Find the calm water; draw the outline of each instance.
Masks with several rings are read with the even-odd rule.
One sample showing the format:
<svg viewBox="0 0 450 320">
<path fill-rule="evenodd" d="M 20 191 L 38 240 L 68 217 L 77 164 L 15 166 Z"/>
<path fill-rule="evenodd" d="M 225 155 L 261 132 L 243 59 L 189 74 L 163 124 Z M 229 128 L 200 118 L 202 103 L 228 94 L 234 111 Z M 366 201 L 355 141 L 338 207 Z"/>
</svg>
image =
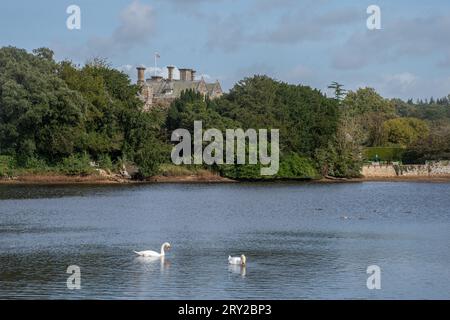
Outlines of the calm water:
<svg viewBox="0 0 450 320">
<path fill-rule="evenodd" d="M 0 186 L 0 299 L 19 298 L 73 299 L 84 298 L 117 299 L 255 299 L 369 298 L 374 299 L 425 298 L 450 299 L 450 183 L 353 183 L 349 184 L 275 184 L 187 185 L 99 186 Z M 173 248 L 163 262 L 136 258 L 132 250 L 158 249 L 165 240 L 171 242 Z M 81 269 L 81 290 L 68 290 L 66 285 L 68 265 L 78 265 Z M 381 267 L 381 290 L 368 290 L 366 269 L 370 264 Z M 227 256 L 247 254 L 248 265 L 245 269 L 228 267 Z"/>
</svg>

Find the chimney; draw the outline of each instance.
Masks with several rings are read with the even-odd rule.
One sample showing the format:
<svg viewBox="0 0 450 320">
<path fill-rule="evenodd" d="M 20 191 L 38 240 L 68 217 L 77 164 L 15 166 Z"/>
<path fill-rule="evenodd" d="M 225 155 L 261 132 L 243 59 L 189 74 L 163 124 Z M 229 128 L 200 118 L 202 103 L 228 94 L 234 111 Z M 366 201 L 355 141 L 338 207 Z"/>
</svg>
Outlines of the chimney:
<svg viewBox="0 0 450 320">
<path fill-rule="evenodd" d="M 191 81 L 195 81 L 195 77 L 196 71 L 192 69 L 191 70 Z"/>
<path fill-rule="evenodd" d="M 180 80 L 185 81 L 191 81 L 192 79 L 192 69 L 179 69 L 180 73 Z"/>
<path fill-rule="evenodd" d="M 168 71 L 168 79 L 169 81 L 173 81 L 173 74 L 174 68 L 173 66 L 169 66 L 167 67 Z"/>
<path fill-rule="evenodd" d="M 144 84 L 145 82 L 145 72 L 146 68 L 141 66 L 140 66 L 136 68 L 138 72 L 138 79 L 137 84 L 140 85 Z"/>
<path fill-rule="evenodd" d="M 153 81 L 159 82 L 162 81 L 163 77 L 161 76 L 152 76 L 151 79 Z"/>
</svg>

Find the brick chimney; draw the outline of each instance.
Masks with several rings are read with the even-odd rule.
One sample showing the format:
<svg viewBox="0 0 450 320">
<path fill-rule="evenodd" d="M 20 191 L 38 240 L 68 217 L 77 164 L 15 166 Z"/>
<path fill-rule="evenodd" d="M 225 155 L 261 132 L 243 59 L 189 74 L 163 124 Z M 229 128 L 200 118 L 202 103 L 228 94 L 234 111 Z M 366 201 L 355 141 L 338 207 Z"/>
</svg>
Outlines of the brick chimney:
<svg viewBox="0 0 450 320">
<path fill-rule="evenodd" d="M 167 67 L 168 71 L 168 79 L 169 81 L 173 81 L 173 76 L 174 68 L 173 66 L 169 66 Z"/>
<path fill-rule="evenodd" d="M 140 66 L 136 68 L 138 73 L 137 72 L 138 79 L 137 84 L 140 85 L 141 85 L 145 83 L 145 72 L 146 68 L 144 67 Z"/>
<path fill-rule="evenodd" d="M 185 81 L 191 81 L 192 75 L 192 69 L 179 69 L 180 73 L 180 80 Z"/>
</svg>

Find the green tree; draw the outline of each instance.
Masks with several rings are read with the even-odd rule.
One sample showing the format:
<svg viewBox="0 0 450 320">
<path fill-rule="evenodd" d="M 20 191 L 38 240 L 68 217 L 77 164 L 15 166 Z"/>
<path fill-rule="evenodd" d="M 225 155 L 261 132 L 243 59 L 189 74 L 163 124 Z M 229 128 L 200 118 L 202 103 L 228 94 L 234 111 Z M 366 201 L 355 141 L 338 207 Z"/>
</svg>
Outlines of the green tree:
<svg viewBox="0 0 450 320">
<path fill-rule="evenodd" d="M 347 91 L 344 89 L 344 85 L 339 83 L 335 81 L 333 81 L 328 87 L 329 89 L 333 89 L 335 93 L 335 99 L 339 101 L 342 101 Z"/>
<path fill-rule="evenodd" d="M 383 132 L 385 141 L 389 144 L 398 145 L 404 147 L 408 146 L 414 143 L 421 138 L 426 138 L 430 133 L 429 127 L 425 121 L 419 119 L 413 118 L 397 118 L 386 121 L 383 125 Z"/>
<path fill-rule="evenodd" d="M 361 137 L 364 145 L 369 146 L 379 146 L 383 144 L 383 124 L 385 121 L 396 117 L 394 105 L 390 100 L 384 98 L 371 88 L 366 88 L 362 89 L 358 89 L 356 92 L 350 91 L 342 103 L 346 112 L 349 117 L 355 118 L 361 127 L 363 136 Z"/>
</svg>

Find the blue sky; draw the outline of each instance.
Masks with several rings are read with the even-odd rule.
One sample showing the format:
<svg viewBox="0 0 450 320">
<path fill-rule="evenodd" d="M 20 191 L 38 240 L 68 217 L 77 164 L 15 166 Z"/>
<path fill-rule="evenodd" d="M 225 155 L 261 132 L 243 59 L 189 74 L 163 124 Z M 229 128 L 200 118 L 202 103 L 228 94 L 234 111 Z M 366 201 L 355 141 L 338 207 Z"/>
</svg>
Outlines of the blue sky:
<svg viewBox="0 0 450 320">
<path fill-rule="evenodd" d="M 106 57 L 114 66 L 128 73 L 135 80 L 135 67 L 142 64 L 148 67 L 148 73 L 153 72 L 154 52 L 160 52 L 159 66 L 193 67 L 209 81 L 220 80 L 226 90 L 243 77 L 255 74 L 267 74 L 277 79 L 291 83 L 308 85 L 325 91 L 330 81 L 339 81 L 349 89 L 371 86 L 386 97 L 417 98 L 441 97 L 450 94 L 450 2 L 446 0 L 414 1 L 340 0 L 123 0 L 46 0 L 34 1 L 17 0 L 0 3 L 0 46 L 9 45 L 29 49 L 45 46 L 54 49 L 57 59 L 69 59 L 81 64 L 93 57 Z M 81 30 L 67 30 L 66 25 L 66 8 L 73 3 L 81 8 Z M 381 8 L 381 30 L 367 30 L 367 7 L 374 4 Z"/>
</svg>

